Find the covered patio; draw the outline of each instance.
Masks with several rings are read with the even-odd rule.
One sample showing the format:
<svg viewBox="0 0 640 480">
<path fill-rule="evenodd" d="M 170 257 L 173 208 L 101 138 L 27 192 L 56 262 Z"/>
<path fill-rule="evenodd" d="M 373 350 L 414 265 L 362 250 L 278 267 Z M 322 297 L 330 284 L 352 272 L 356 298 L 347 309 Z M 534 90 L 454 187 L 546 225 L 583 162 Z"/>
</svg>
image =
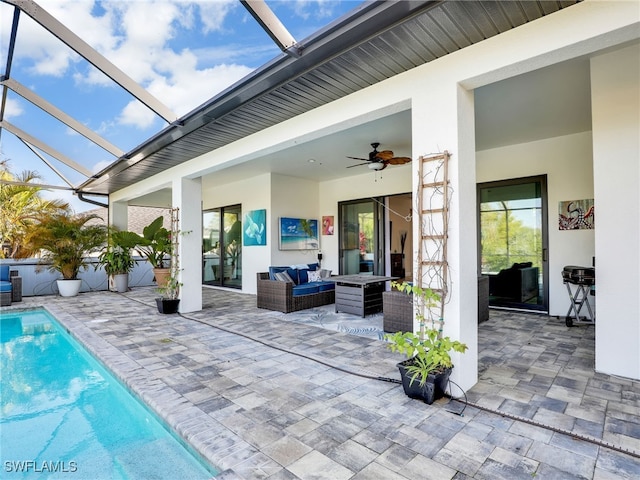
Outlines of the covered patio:
<svg viewBox="0 0 640 480">
<path fill-rule="evenodd" d="M 379 379 L 399 379 L 395 363 L 400 359 L 380 341 L 288 321 L 282 313 L 256 309 L 254 295 L 203 287 L 203 311 L 180 315 L 158 315 L 154 304 L 155 289 L 142 287 L 125 294 L 99 292 L 82 294 L 76 298 L 30 297 L 10 308 L 33 307 L 44 304 L 83 343 L 204 457 L 224 472 L 221 478 L 388 478 L 508 478 L 633 478 L 640 469 L 640 423 L 636 414 L 640 405 L 639 382 L 594 372 L 594 327 L 566 328 L 564 320 L 547 316 L 492 310 L 490 319 L 478 326 L 479 382 L 466 394 L 469 406 L 443 399 L 430 406 L 405 396 L 400 385 Z"/>
</svg>

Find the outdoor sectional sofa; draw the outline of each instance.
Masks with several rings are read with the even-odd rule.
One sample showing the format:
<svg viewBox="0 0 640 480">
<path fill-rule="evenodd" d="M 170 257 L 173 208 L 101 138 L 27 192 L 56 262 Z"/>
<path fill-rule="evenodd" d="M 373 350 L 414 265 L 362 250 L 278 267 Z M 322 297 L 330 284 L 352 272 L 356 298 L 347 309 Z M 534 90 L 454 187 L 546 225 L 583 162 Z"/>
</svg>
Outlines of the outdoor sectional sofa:
<svg viewBox="0 0 640 480">
<path fill-rule="evenodd" d="M 270 266 L 268 272 L 257 273 L 257 307 L 286 313 L 335 303 L 335 282 L 328 280 L 331 272 L 327 270 L 320 270 L 318 263 L 297 265 L 286 267 Z M 309 272 L 318 272 L 325 277 L 317 280 L 309 278 Z M 312 277 L 317 274 L 311 274 Z"/>
</svg>

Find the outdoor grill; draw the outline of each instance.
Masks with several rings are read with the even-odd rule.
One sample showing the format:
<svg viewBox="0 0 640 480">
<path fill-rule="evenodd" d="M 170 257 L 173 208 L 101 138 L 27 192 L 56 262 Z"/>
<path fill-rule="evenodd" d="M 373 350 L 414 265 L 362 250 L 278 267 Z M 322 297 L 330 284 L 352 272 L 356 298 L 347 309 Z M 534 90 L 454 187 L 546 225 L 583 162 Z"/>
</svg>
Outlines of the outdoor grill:
<svg viewBox="0 0 640 480">
<path fill-rule="evenodd" d="M 566 326 L 571 327 L 577 324 L 595 324 L 595 316 L 593 311 L 589 302 L 589 294 L 595 294 L 595 268 L 569 265 L 564 267 L 562 273 L 563 283 L 566 285 L 570 301 L 570 306 L 566 318 Z M 580 318 L 580 312 L 585 305 L 588 315 Z"/>
</svg>

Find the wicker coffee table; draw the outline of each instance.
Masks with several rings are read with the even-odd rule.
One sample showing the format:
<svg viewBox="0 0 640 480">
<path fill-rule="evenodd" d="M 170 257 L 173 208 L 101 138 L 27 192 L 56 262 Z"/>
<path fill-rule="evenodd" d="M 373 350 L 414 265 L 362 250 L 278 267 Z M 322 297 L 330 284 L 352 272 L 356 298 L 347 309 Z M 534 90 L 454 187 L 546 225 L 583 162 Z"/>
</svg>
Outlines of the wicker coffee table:
<svg viewBox="0 0 640 480">
<path fill-rule="evenodd" d="M 397 279 L 399 277 L 393 277 L 370 275 L 342 275 L 329 278 L 336 283 L 335 294 L 335 311 L 356 314 L 363 317 L 369 314 L 376 313 L 382 311 L 382 292 L 386 291 L 385 282 Z"/>
</svg>

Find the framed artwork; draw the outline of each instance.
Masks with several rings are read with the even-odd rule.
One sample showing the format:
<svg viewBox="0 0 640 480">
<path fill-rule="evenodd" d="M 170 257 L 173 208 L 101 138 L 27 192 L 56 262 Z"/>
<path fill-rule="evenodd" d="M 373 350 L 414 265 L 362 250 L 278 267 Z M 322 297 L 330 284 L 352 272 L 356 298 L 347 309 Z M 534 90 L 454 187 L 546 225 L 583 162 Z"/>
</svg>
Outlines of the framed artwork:
<svg viewBox="0 0 640 480">
<path fill-rule="evenodd" d="M 281 217 L 279 220 L 279 250 L 315 250 L 319 249 L 318 229 L 318 221 L 315 219 L 301 219 L 297 218 Z"/>
<path fill-rule="evenodd" d="M 323 216 L 322 219 L 322 235 L 334 235 L 334 216 Z"/>
<path fill-rule="evenodd" d="M 582 199 L 584 200 L 562 201 L 559 202 L 559 230 L 569 230 L 590 229 L 594 229 L 594 199 Z"/>
<path fill-rule="evenodd" d="M 259 210 L 253 210 L 245 214 L 243 224 L 243 242 L 245 246 L 262 246 L 266 245 L 266 237 L 267 233 L 266 228 L 266 209 Z"/>
</svg>

